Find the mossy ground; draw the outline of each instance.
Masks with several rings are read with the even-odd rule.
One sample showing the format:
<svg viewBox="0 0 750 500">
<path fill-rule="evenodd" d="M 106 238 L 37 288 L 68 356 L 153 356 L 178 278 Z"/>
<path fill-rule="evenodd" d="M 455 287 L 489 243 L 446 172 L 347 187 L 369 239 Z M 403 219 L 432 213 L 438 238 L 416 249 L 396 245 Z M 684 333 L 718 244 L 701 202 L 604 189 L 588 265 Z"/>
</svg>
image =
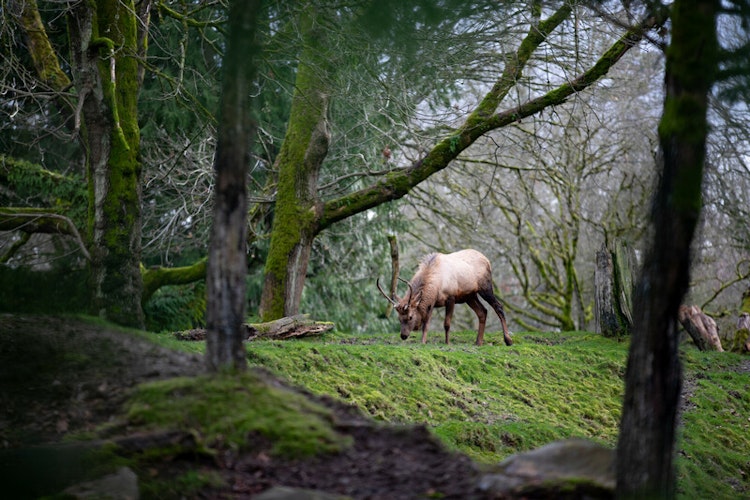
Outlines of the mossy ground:
<svg viewBox="0 0 750 500">
<path fill-rule="evenodd" d="M 334 395 L 363 409 L 375 418 L 391 422 L 425 423 L 449 445 L 483 462 L 495 462 L 515 452 L 540 446 L 556 438 L 583 436 L 611 445 L 615 444 L 623 388 L 622 377 L 626 355 L 622 346 L 588 334 L 532 335 L 519 336 L 515 346 L 494 345 L 474 346 L 474 332 L 464 332 L 453 336 L 453 344 L 446 346 L 436 340 L 426 346 L 411 340 L 405 343 L 394 340 L 397 336 L 334 336 L 325 341 L 256 342 L 247 346 L 250 363 L 264 366 L 317 393 Z"/>
<path fill-rule="evenodd" d="M 276 454 L 292 457 L 305 457 L 320 453 L 338 452 L 350 443 L 335 433 L 330 426 L 330 412 L 322 406 L 314 404 L 299 394 L 271 386 L 252 372 L 239 375 L 231 375 L 176 378 L 144 384 L 138 387 L 129 402 L 127 416 L 129 423 L 140 427 L 174 429 L 192 433 L 202 448 L 209 451 L 215 448 L 239 449 L 252 445 L 254 436 L 261 436 L 273 443 L 271 451 Z"/>
<path fill-rule="evenodd" d="M 504 347 L 500 333 L 487 333 L 488 346 L 474 347 L 475 332 L 457 332 L 448 347 L 434 331 L 427 346 L 413 339 L 403 343 L 395 332 L 379 335 L 328 334 L 319 338 L 282 341 L 257 341 L 247 344 L 249 364 L 263 366 L 295 384 L 353 404 L 383 422 L 422 423 L 452 449 L 463 451 L 479 462 L 491 463 L 560 438 L 580 436 L 613 446 L 617 437 L 628 345 L 585 332 L 515 334 L 513 347 Z M 204 343 L 177 341 L 172 335 L 117 329 L 93 320 L 3 315 L 0 383 L 11 427 L 23 423 L 17 431 L 3 434 L 4 442 L 41 442 L 33 436 L 61 439 L 70 433 L 87 434 L 126 400 L 128 429 L 175 429 L 190 432 L 199 444 L 199 456 L 210 457 L 215 449 L 240 452 L 258 442 L 265 453 L 299 457 L 317 451 L 345 450 L 317 461 L 316 478 L 328 477 L 331 470 L 359 473 L 352 485 L 373 477 L 372 449 L 359 443 L 361 438 L 393 455 L 390 445 L 416 449 L 421 438 L 410 427 L 384 444 L 382 434 L 373 440 L 373 428 L 362 428 L 356 453 L 332 426 L 328 407 L 253 372 L 240 378 L 189 376 L 201 371 L 201 359 L 174 351 L 202 352 Z M 688 343 L 682 345 L 685 379 L 677 448 L 678 495 L 682 498 L 749 498 L 750 400 L 747 383 L 750 372 L 750 357 L 730 353 L 700 352 Z M 149 477 L 156 466 L 136 467 L 146 497 L 170 498 L 221 483 L 225 472 L 211 459 L 204 463 L 187 461 L 176 473 Z M 413 459 L 416 466 L 430 456 L 436 460 L 419 473 L 433 478 L 437 467 L 456 460 L 429 446 Z M 263 470 L 276 473 L 290 464 L 274 458 Z M 415 475 L 399 454 L 400 471 L 412 481 Z M 149 457 L 150 463 L 169 466 L 170 461 Z M 285 481 L 300 477 L 297 469 L 291 468 Z M 50 478 L 52 485 L 62 485 L 62 479 Z M 132 394 L 129 387 L 146 381 Z M 447 474 L 455 483 L 462 474 Z M 152 341 L 170 349 L 155 348 Z"/>
<path fill-rule="evenodd" d="M 426 346 L 413 339 L 402 343 L 396 333 L 370 336 L 335 334 L 318 339 L 279 342 L 259 340 L 248 345 L 249 363 L 261 365 L 314 392 L 332 395 L 358 406 L 377 419 L 392 422 L 415 422 L 424 423 L 449 446 L 485 463 L 497 462 L 516 452 L 536 448 L 554 440 L 571 437 L 584 437 L 614 447 L 618 436 L 628 344 L 585 332 L 515 334 L 513 347 L 505 347 L 499 334 L 492 345 L 474 346 L 475 332 L 452 333 L 452 344 L 446 346 L 434 331 Z M 686 388 L 679 436 L 677 461 L 680 495 L 686 498 L 725 498 L 750 494 L 748 450 L 750 446 L 750 394 L 747 389 L 750 360 L 730 353 L 701 353 L 688 342 L 682 346 Z"/>
</svg>

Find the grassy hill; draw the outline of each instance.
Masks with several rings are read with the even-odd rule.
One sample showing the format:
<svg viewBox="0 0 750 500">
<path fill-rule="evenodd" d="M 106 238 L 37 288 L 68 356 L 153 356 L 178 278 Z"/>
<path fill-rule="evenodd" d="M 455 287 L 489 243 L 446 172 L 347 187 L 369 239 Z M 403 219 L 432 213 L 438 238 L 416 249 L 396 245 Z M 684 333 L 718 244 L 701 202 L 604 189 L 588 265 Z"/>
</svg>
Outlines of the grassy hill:
<svg viewBox="0 0 750 500">
<path fill-rule="evenodd" d="M 299 456 L 321 448 L 347 450 L 307 465 L 326 467 L 309 477 L 326 477 L 332 470 L 352 472 L 352 463 L 376 466 L 383 457 L 401 462 L 404 450 L 415 450 L 426 439 L 409 426 L 386 431 L 385 426 L 351 427 L 346 432 L 362 432 L 352 447 L 351 437 L 331 428 L 334 406 L 327 397 L 306 402 L 306 395 L 284 389 L 275 377 L 255 371 L 244 377 L 196 377 L 203 364 L 200 358 L 175 351 L 203 352 L 205 343 L 177 341 L 172 335 L 125 330 L 88 319 L 4 315 L 0 327 L 0 386 L 8 425 L 0 428 L 7 463 L 18 467 L 16 446 L 27 434 L 41 437 L 30 444 L 97 436 L 156 429 L 186 433 L 199 445 L 195 456 L 180 452 L 185 469 L 177 471 L 198 490 L 215 479 L 224 492 L 235 469 L 200 458 L 219 450 L 268 445 L 268 453 Z M 246 344 L 248 360 L 313 393 L 329 396 L 356 406 L 380 422 L 421 423 L 451 449 L 461 451 L 480 463 L 493 464 L 515 453 L 569 437 L 584 437 L 612 447 L 616 445 L 628 345 L 585 332 L 515 334 L 513 347 L 505 347 L 499 334 L 488 333 L 489 345 L 474 347 L 475 332 L 456 332 L 449 347 L 441 342 L 442 335 L 434 332 L 426 346 L 413 339 L 403 343 L 393 332 L 379 335 L 328 334 L 317 338 L 282 341 L 257 341 Z M 678 489 L 681 498 L 750 498 L 750 421 L 750 358 L 728 353 L 702 353 L 687 342 L 681 347 L 685 371 L 677 451 Z M 136 465 L 145 492 L 176 485 L 173 474 L 154 476 L 157 465 L 167 474 L 180 460 Z M 471 469 L 468 464 L 428 447 L 415 460 L 426 478 L 434 477 L 436 468 L 446 465 Z M 270 463 L 257 465 L 269 474 L 290 473 L 284 481 L 296 478 L 299 462 L 286 470 L 280 460 L 261 454 Z M 58 492 L 65 478 L 56 473 L 45 492 Z M 369 468 L 360 466 L 352 485 L 371 476 Z M 28 471 L 47 476 L 58 469 L 33 467 Z M 36 486 L 38 481 L 18 476 L 17 484 Z M 445 473 L 454 482 L 462 475 Z M 128 415 L 113 420 L 124 409 Z M 393 449 L 403 448 L 394 459 Z M 413 479 L 412 469 L 403 477 Z M 247 440 L 247 435 L 266 438 Z M 180 488 L 175 497 L 186 495 Z"/>
<path fill-rule="evenodd" d="M 560 438 L 585 437 L 610 446 L 616 445 L 628 344 L 585 332 L 515 334 L 513 347 L 504 346 L 499 336 L 492 345 L 474 347 L 475 332 L 456 332 L 447 347 L 434 332 L 426 346 L 413 339 L 402 343 L 396 333 L 371 336 L 335 334 L 316 339 L 288 341 L 258 341 L 248 344 L 249 363 L 263 366 L 318 394 L 328 394 L 359 407 L 377 419 L 390 422 L 424 422 L 447 445 L 483 463 L 495 463 L 518 451 L 531 449 Z M 749 361 L 731 353 L 702 353 L 686 342 L 682 350 L 685 367 L 685 393 L 678 449 L 678 470 L 681 496 L 692 498 L 734 498 L 750 495 L 748 450 L 750 446 L 750 397 L 748 390 Z"/>
</svg>

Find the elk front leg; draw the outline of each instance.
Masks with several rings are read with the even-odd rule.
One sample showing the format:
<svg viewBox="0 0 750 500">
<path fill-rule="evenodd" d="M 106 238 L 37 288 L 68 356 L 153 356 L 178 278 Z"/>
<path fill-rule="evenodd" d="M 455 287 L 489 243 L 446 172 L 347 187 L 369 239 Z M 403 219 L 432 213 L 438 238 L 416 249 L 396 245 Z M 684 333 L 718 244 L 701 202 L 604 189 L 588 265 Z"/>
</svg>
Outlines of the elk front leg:
<svg viewBox="0 0 750 500">
<path fill-rule="evenodd" d="M 454 308 L 455 304 L 455 298 L 450 297 L 446 302 L 446 310 L 444 322 L 445 338 L 445 343 L 449 345 L 449 334 L 451 321 Z"/>
<path fill-rule="evenodd" d="M 474 295 L 468 299 L 467 303 L 475 313 L 477 316 L 479 321 L 478 330 L 478 335 L 476 341 L 476 345 L 481 346 L 483 343 L 484 332 L 486 323 L 487 313 L 487 309 L 482 305 L 477 296 L 478 295 Z"/>
<path fill-rule="evenodd" d="M 427 331 L 429 327 L 431 316 L 433 309 L 430 307 L 427 311 L 425 320 L 424 321 L 422 328 L 422 343 L 426 345 L 427 339 Z"/>
</svg>

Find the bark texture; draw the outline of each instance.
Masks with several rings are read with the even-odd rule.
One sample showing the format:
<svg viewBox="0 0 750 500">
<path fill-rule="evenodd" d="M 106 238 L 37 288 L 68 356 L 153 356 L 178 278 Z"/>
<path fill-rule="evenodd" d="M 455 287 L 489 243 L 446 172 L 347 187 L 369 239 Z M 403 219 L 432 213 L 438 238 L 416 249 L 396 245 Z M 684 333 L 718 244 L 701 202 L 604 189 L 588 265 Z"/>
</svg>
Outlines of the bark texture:
<svg viewBox="0 0 750 500">
<path fill-rule="evenodd" d="M 247 160 L 253 127 L 250 110 L 249 88 L 256 70 L 257 51 L 255 36 L 261 0 L 246 2 L 234 0 L 231 5 L 228 49 L 224 59 L 224 70 L 217 149 L 214 162 L 216 174 L 216 197 L 207 271 L 207 301 L 206 322 L 207 338 L 205 359 L 209 371 L 232 370 L 245 370 L 246 364 L 242 324 L 244 319 L 247 263 Z"/>
<path fill-rule="evenodd" d="M 736 329 L 733 336 L 730 351 L 745 354 L 750 353 L 750 313 L 746 312 L 744 307 L 738 319 Z"/>
<path fill-rule="evenodd" d="M 80 100 L 82 138 L 86 151 L 89 198 L 89 242 L 92 258 L 92 284 L 95 313 L 109 320 L 126 325 L 143 327 L 144 319 L 141 304 L 142 283 L 140 271 L 141 242 L 141 166 L 139 158 L 140 138 L 137 115 L 138 82 L 138 26 L 143 26 L 136 17 L 133 2 L 125 0 L 100 0 L 72 4 L 69 30 L 76 89 Z"/>
<path fill-rule="evenodd" d="M 701 209 L 701 189 L 707 128 L 706 115 L 709 91 L 714 82 L 717 61 L 716 16 L 719 0 L 676 0 L 671 7 L 672 26 L 671 43 L 667 51 L 665 105 L 659 128 L 662 173 L 651 216 L 654 231 L 638 284 L 634 302 L 634 326 L 626 374 L 626 385 L 617 455 L 617 495 L 622 498 L 673 498 L 675 494 L 674 450 L 676 417 L 681 386 L 681 367 L 678 355 L 677 311 L 689 284 L 691 242 Z"/>
<path fill-rule="evenodd" d="M 679 307 L 678 318 L 680 323 L 688 333 L 697 347 L 702 351 L 710 350 L 724 352 L 718 334 L 718 329 L 714 320 L 702 312 L 698 306 L 689 306 L 683 305 Z"/>
<path fill-rule="evenodd" d="M 298 69 L 289 122 L 281 150 L 275 164 L 279 172 L 278 188 L 270 247 L 265 269 L 265 277 L 260 309 L 261 317 L 266 321 L 294 315 L 298 312 L 313 240 L 319 231 L 318 224 L 319 216 L 317 186 L 320 169 L 328 151 L 330 136 L 327 119 L 329 102 L 326 79 L 328 64 L 324 48 L 324 29 L 315 21 L 316 9 L 311 5 L 302 11 L 300 23 L 303 31 L 303 48 Z"/>
<path fill-rule="evenodd" d="M 596 332 L 608 337 L 621 337 L 629 334 L 632 328 L 632 287 L 631 260 L 625 247 L 617 241 L 615 245 L 615 251 L 610 251 L 605 242 L 596 254 L 595 283 L 595 300 Z"/>
<path fill-rule="evenodd" d="M 392 274 L 390 282 L 390 297 L 396 297 L 397 288 L 400 269 L 400 264 L 398 242 L 395 235 L 388 235 L 387 239 L 389 243 L 392 268 Z M 385 313 L 385 317 L 389 318 L 393 309 L 393 303 L 389 300 Z"/>
</svg>

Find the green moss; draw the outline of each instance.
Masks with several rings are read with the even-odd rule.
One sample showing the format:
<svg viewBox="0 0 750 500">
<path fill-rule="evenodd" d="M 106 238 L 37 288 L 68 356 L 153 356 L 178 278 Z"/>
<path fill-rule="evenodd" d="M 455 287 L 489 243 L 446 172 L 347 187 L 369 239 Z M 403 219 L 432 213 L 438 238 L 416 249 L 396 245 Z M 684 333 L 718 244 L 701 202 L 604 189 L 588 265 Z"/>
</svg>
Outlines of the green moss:
<svg viewBox="0 0 750 500">
<path fill-rule="evenodd" d="M 292 342 L 255 341 L 247 352 L 250 361 L 270 368 L 318 393 L 335 394 L 382 421 L 428 424 L 449 445 L 483 461 L 498 461 L 513 452 L 542 445 L 552 440 L 572 436 L 584 436 L 615 445 L 620 413 L 626 345 L 583 334 L 559 336 L 534 335 L 529 338 L 554 338 L 560 342 L 537 343 L 517 334 L 513 348 L 502 346 L 502 335 L 488 333 L 486 339 L 497 344 L 479 348 L 473 345 L 476 332 L 457 332 L 452 337 L 453 345 L 441 344 L 442 335 L 432 334 L 426 347 L 416 341 L 400 342 L 396 333 L 389 337 L 348 336 L 346 344 L 339 343 L 337 336 L 328 336 L 325 342 L 300 341 Z"/>
<path fill-rule="evenodd" d="M 736 331 L 734 335 L 730 349 L 731 352 L 740 353 L 745 353 L 745 346 L 748 341 L 748 337 L 750 337 L 750 331 L 746 328 L 741 328 Z"/>
<path fill-rule="evenodd" d="M 585 332 L 545 333 L 515 333 L 512 348 L 503 346 L 501 334 L 488 331 L 485 338 L 490 343 L 480 348 L 472 345 L 476 334 L 470 331 L 452 333 L 452 346 L 442 344 L 442 333 L 431 332 L 427 346 L 414 339 L 402 343 L 396 331 L 378 335 L 328 334 L 321 338 L 290 341 L 255 341 L 248 347 L 249 362 L 264 366 L 316 393 L 333 395 L 355 405 L 382 421 L 426 424 L 447 445 L 483 463 L 496 463 L 519 451 L 533 449 L 555 440 L 571 437 L 586 437 L 614 447 L 618 434 L 628 342 L 610 340 Z M 677 445 L 678 497 L 683 498 L 742 498 L 750 496 L 750 481 L 743 473 L 747 466 L 747 450 L 750 446 L 750 395 L 747 391 L 746 357 L 731 353 L 701 352 L 687 344 L 683 346 L 685 397 Z M 197 343 L 181 343 L 193 349 Z"/>
<path fill-rule="evenodd" d="M 300 273 L 300 279 L 304 279 L 305 270 L 297 268 L 297 263 L 290 262 L 299 245 L 309 245 L 318 230 L 318 216 L 313 208 L 316 202 L 316 187 L 310 185 L 316 179 L 327 149 L 327 139 L 320 134 L 319 127 L 325 122 L 328 106 L 326 91 L 327 86 L 322 75 L 327 67 L 320 55 L 321 34 L 315 31 L 312 14 L 303 11 L 301 21 L 305 43 L 298 70 L 289 121 L 283 144 L 277 162 L 279 177 L 271 241 L 265 269 L 266 277 L 262 315 L 265 322 L 285 316 L 288 279 L 290 273 Z"/>
<path fill-rule="evenodd" d="M 153 478 L 147 474 L 140 475 L 139 487 L 141 495 L 145 498 L 188 498 L 196 496 L 202 489 L 209 488 L 221 488 L 227 486 L 226 482 L 218 472 L 214 471 L 190 470 L 176 477 L 162 478 Z"/>
<path fill-rule="evenodd" d="M 750 314 L 750 288 L 743 293 L 740 309 L 740 313 L 746 313 Z"/>
<path fill-rule="evenodd" d="M 50 43 L 40 16 L 36 0 L 28 0 L 20 5 L 21 10 L 19 18 L 28 41 L 28 48 L 39 78 L 53 89 L 59 91 L 66 89 L 71 83 L 67 75 L 62 71 L 55 52 Z"/>
<path fill-rule="evenodd" d="M 142 283 L 139 271 L 141 206 L 140 194 L 141 166 L 138 158 L 140 143 L 137 110 L 138 88 L 137 36 L 135 10 L 132 1 L 120 2 L 97 2 L 90 7 L 96 9 L 91 44 L 99 47 L 101 54 L 97 64 L 108 115 L 109 156 L 102 172 L 89 171 L 89 230 L 91 235 L 95 235 L 93 257 L 94 281 L 98 302 L 93 308 L 94 312 L 105 311 L 106 317 L 121 324 L 142 326 L 143 316 L 140 301 Z M 94 206 L 95 200 L 102 200 L 100 205 Z M 101 233 L 94 231 L 95 226 Z"/>
<path fill-rule="evenodd" d="M 740 354 L 709 352 L 701 352 L 694 349 L 686 349 L 684 353 L 688 394 L 682 418 L 683 425 L 679 432 L 677 453 L 678 495 L 683 498 L 747 498 L 750 494 L 750 480 L 747 476 L 747 451 L 750 446 L 750 395 L 747 390 L 747 374 L 740 368 L 746 360 Z"/>
<path fill-rule="evenodd" d="M 139 386 L 130 401 L 127 414 L 131 425 L 144 428 L 170 428 L 191 432 L 206 451 L 216 448 L 247 448 L 259 435 L 272 442 L 271 453 L 290 457 L 309 456 L 319 453 L 338 452 L 350 443 L 331 429 L 328 410 L 310 402 L 300 395 L 268 385 L 251 373 L 239 376 L 227 376 L 172 379 Z"/>
</svg>

